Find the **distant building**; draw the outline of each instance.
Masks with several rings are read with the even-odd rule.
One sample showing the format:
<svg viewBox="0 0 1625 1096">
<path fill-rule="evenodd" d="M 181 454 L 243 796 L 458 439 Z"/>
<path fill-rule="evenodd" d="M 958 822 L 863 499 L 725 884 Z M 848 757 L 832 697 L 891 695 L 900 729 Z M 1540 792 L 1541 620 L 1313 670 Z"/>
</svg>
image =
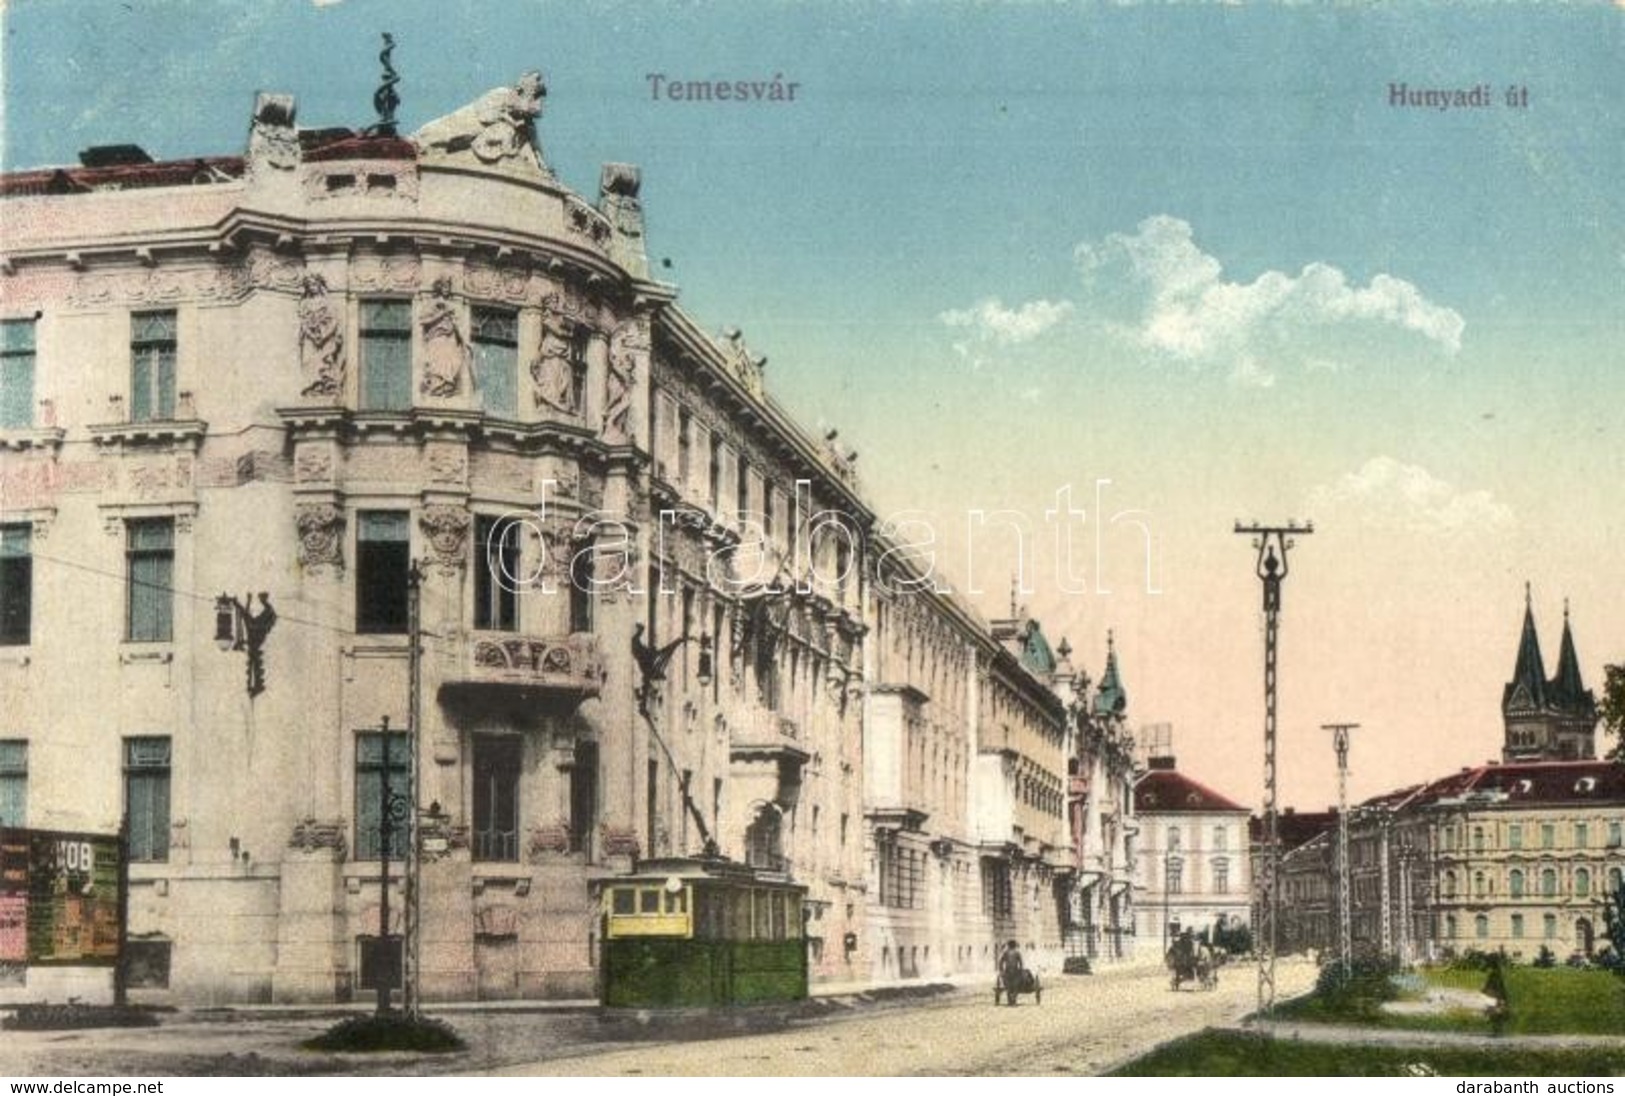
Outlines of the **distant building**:
<svg viewBox="0 0 1625 1096">
<path fill-rule="evenodd" d="M 1173 756 L 1150 758 L 1150 768 L 1137 780 L 1134 790 L 1135 815 L 1140 829 L 1137 881 L 1138 934 L 1142 941 L 1156 941 L 1163 951 L 1170 937 L 1186 928 L 1200 933 L 1217 925 L 1251 924 L 1252 888 L 1248 809 L 1177 770 Z"/>
<path fill-rule="evenodd" d="M 1350 811 L 1351 940 L 1355 953 L 1392 952 L 1407 960 L 1435 958 L 1469 949 L 1504 950 L 1514 958 L 1529 962 L 1544 946 L 1560 957 L 1594 954 L 1601 946 L 1602 902 L 1621 885 L 1625 858 L 1625 765 L 1593 758 L 1597 712 L 1594 696 L 1584 687 L 1566 610 L 1557 675 L 1546 679 L 1531 609 L 1527 604 L 1514 672 L 1504 691 L 1505 760 L 1464 768 L 1457 773 L 1367 800 Z M 1337 937 L 1335 819 L 1324 832 L 1283 839 L 1283 932 L 1294 947 L 1333 947 Z"/>
</svg>

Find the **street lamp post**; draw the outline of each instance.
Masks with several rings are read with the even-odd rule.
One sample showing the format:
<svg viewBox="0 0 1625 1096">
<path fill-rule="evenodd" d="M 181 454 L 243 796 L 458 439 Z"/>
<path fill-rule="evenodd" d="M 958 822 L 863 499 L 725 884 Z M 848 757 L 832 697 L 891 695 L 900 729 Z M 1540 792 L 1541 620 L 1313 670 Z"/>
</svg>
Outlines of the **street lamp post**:
<svg viewBox="0 0 1625 1096">
<path fill-rule="evenodd" d="M 1279 906 L 1278 885 L 1280 855 L 1276 798 L 1276 725 L 1277 641 L 1283 582 L 1288 572 L 1287 555 L 1297 536 L 1313 533 L 1313 523 L 1266 526 L 1236 522 L 1234 533 L 1251 536 L 1257 554 L 1255 570 L 1262 584 L 1265 622 L 1264 673 L 1265 703 L 1264 748 L 1264 779 L 1265 787 L 1263 853 L 1254 879 L 1261 921 L 1254 943 L 1258 961 L 1257 1003 L 1260 1013 L 1267 1013 L 1273 1008 L 1275 992 L 1274 974 Z"/>
<path fill-rule="evenodd" d="M 1337 848 L 1339 943 L 1338 954 L 1344 980 L 1348 979 L 1352 971 L 1350 877 L 1347 793 L 1347 781 L 1349 742 L 1349 732 L 1360 725 L 1351 723 L 1323 724 L 1321 728 L 1332 732 L 1338 768 L 1338 790 L 1339 796 Z"/>
<path fill-rule="evenodd" d="M 409 796 L 405 793 L 394 790 L 391 785 L 391 750 L 389 720 L 385 715 L 380 722 L 381 764 L 378 832 L 380 849 L 379 947 L 375 954 L 374 973 L 376 981 L 377 1014 L 383 1016 L 391 1012 L 391 994 L 400 967 L 390 931 L 390 875 L 391 847 L 398 822 L 407 822 L 410 812 Z"/>
</svg>

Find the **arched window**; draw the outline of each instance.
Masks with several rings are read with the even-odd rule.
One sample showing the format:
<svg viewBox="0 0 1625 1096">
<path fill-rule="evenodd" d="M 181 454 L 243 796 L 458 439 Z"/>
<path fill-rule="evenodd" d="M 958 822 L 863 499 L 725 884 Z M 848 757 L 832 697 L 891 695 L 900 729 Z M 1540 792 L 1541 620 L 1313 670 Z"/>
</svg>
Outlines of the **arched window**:
<svg viewBox="0 0 1625 1096">
<path fill-rule="evenodd" d="M 1472 834 L 1473 851 L 1480 852 L 1484 851 L 1485 845 L 1485 833 L 1482 826 L 1474 826 Z"/>
<path fill-rule="evenodd" d="M 1475 915 L 1474 923 L 1475 935 L 1478 939 L 1484 939 L 1488 937 L 1489 933 L 1489 920 L 1487 915 L 1483 914 Z"/>
<path fill-rule="evenodd" d="M 1509 882 L 1510 896 L 1516 898 L 1523 897 L 1525 884 L 1523 871 L 1519 869 L 1512 869 L 1509 874 Z"/>
<path fill-rule="evenodd" d="M 1554 868 L 1544 868 L 1541 873 L 1541 895 L 1547 897 L 1554 897 L 1557 892 L 1557 874 Z"/>
<path fill-rule="evenodd" d="M 1590 897 L 1590 871 L 1585 868 L 1577 868 L 1574 873 L 1574 892 L 1577 897 Z"/>
<path fill-rule="evenodd" d="M 1473 879 L 1473 892 L 1476 897 L 1483 897 L 1486 892 L 1486 882 L 1484 873 L 1482 871 L 1474 872 Z"/>
<path fill-rule="evenodd" d="M 1445 922 L 1445 937 L 1452 939 L 1456 937 L 1457 933 L 1457 920 L 1454 914 L 1446 915 Z"/>
<path fill-rule="evenodd" d="M 1625 875 L 1620 867 L 1611 867 L 1608 872 L 1608 891 L 1610 895 L 1616 894 L 1625 883 L 1622 879 Z"/>
<path fill-rule="evenodd" d="M 1447 871 L 1444 876 L 1443 885 L 1443 892 L 1445 897 L 1451 898 L 1455 897 L 1456 891 L 1456 877 L 1454 871 Z"/>
</svg>

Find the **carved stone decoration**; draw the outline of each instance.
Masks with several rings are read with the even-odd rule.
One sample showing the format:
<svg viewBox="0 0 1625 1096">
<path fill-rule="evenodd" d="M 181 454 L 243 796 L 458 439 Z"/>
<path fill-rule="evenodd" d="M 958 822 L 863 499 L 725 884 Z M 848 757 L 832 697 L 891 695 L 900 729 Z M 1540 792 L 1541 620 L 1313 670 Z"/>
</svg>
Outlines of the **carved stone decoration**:
<svg viewBox="0 0 1625 1096">
<path fill-rule="evenodd" d="M 575 554 L 583 548 L 585 542 L 577 539 L 574 523 L 564 517 L 553 517 L 546 520 L 542 527 L 544 572 L 561 587 L 570 581 L 571 563 Z"/>
<path fill-rule="evenodd" d="M 327 450 L 306 448 L 300 451 L 295 460 L 295 476 L 298 481 L 303 482 L 331 480 L 332 474 L 332 456 Z"/>
<path fill-rule="evenodd" d="M 431 480 L 438 483 L 461 483 L 467 475 L 468 465 L 466 453 L 460 446 L 450 445 L 432 445 L 427 448 L 426 460 Z"/>
<path fill-rule="evenodd" d="M 301 391 L 303 397 L 336 400 L 342 396 L 345 372 L 343 331 L 338 310 L 330 297 L 326 280 L 319 274 L 307 274 L 303 284 L 303 295 L 298 307 L 300 360 L 304 386 Z"/>
<path fill-rule="evenodd" d="M 612 233 L 610 255 L 637 277 L 648 277 L 648 267 L 644 237 L 644 218 L 640 199 L 641 173 L 636 165 L 621 163 L 607 163 L 602 168 L 600 184 L 600 209 L 609 224 Z"/>
<path fill-rule="evenodd" d="M 309 852 L 332 849 L 341 860 L 347 851 L 346 826 L 344 820 L 318 820 L 314 818 L 307 818 L 296 824 L 289 842 L 289 848 Z"/>
<path fill-rule="evenodd" d="M 466 509 L 455 505 L 439 504 L 425 507 L 420 517 L 420 524 L 434 553 L 434 562 L 443 573 L 452 573 L 462 568 L 466 563 L 468 535 L 472 518 Z"/>
<path fill-rule="evenodd" d="M 388 257 L 371 256 L 355 260 L 351 265 L 348 282 L 352 290 L 361 292 L 406 291 L 416 290 L 421 283 L 421 265 L 418 259 L 410 256 Z"/>
<path fill-rule="evenodd" d="M 583 202 L 573 198 L 567 198 L 565 203 L 566 215 L 566 224 L 570 231 L 589 240 L 593 244 L 600 247 L 608 242 L 612 234 L 611 226 L 606 217 Z"/>
<path fill-rule="evenodd" d="M 296 112 L 295 98 L 290 95 L 261 92 L 256 98 L 248 146 L 248 158 L 251 168 L 263 165 L 277 170 L 290 171 L 300 163 L 300 146 L 295 122 Z"/>
<path fill-rule="evenodd" d="M 432 296 L 419 323 L 422 337 L 424 357 L 421 391 L 425 395 L 438 398 L 454 397 L 465 391 L 465 384 L 471 387 L 471 351 L 459 323 L 456 308 L 451 299 L 452 285 L 450 277 L 441 276 L 434 283 Z"/>
<path fill-rule="evenodd" d="M 537 357 L 531 363 L 529 369 L 533 384 L 533 402 L 535 407 L 548 409 L 560 415 L 575 416 L 580 414 L 580 394 L 577 389 L 573 355 L 574 339 L 579 329 L 576 323 L 568 318 L 549 315 L 544 321 Z"/>
<path fill-rule="evenodd" d="M 412 137 L 425 160 L 472 160 L 496 167 L 508 161 L 549 174 L 536 135 L 535 124 L 542 111 L 546 88 L 541 73 L 526 72 L 513 87 L 490 90 L 473 103 L 426 125 Z"/>
<path fill-rule="evenodd" d="M 568 853 L 570 849 L 568 820 L 562 818 L 549 826 L 535 826 L 531 828 L 528 853 L 530 861 L 535 863 L 551 855 Z"/>
<path fill-rule="evenodd" d="M 343 567 L 342 544 L 343 513 L 338 506 L 329 503 L 299 504 L 296 508 L 296 520 L 300 541 L 299 561 L 306 570 L 313 572 L 329 566 L 341 571 Z"/>
<path fill-rule="evenodd" d="M 464 289 L 472 297 L 503 301 L 520 305 L 541 303 L 541 295 L 536 288 L 537 283 L 533 283 L 530 270 L 526 266 L 512 262 L 496 265 L 480 262 L 470 262 L 464 267 Z"/>
<path fill-rule="evenodd" d="M 650 347 L 649 336 L 642 322 L 633 318 L 620 324 L 610 335 L 602 434 L 605 443 L 614 445 L 634 443 L 631 418 L 638 374 L 646 369 Z"/>
<path fill-rule="evenodd" d="M 640 848 L 635 831 L 631 827 L 614 826 L 605 822 L 601 827 L 601 845 L 603 853 L 608 856 L 625 855 L 639 857 Z"/>
<path fill-rule="evenodd" d="M 766 357 L 752 354 L 744 339 L 743 333 L 738 328 L 729 328 L 724 332 L 721 347 L 725 364 L 730 372 L 753 394 L 759 396 L 763 395 L 763 372 L 767 361 Z"/>
</svg>

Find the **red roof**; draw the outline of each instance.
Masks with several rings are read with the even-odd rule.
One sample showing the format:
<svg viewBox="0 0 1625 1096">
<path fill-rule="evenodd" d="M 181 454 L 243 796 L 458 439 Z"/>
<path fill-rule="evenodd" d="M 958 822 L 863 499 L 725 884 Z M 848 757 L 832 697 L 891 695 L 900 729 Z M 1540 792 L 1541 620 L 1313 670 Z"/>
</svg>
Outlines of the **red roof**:
<svg viewBox="0 0 1625 1096">
<path fill-rule="evenodd" d="M 1365 806 L 1386 806 L 1393 809 L 1434 805 L 1442 801 L 1483 796 L 1487 800 L 1529 805 L 1555 805 L 1589 803 L 1625 803 L 1625 765 L 1615 761 L 1584 760 L 1565 761 L 1494 763 L 1468 768 L 1430 783 L 1367 800 Z"/>
<path fill-rule="evenodd" d="M 134 163 L 95 168 L 75 167 L 50 168 L 0 174 L 0 197 L 81 193 L 113 186 L 124 189 L 179 186 L 212 183 L 237 179 L 244 173 L 244 160 L 240 157 L 208 157 L 158 163 Z"/>
<path fill-rule="evenodd" d="M 1140 778 L 1134 789 L 1136 813 L 1207 812 L 1232 812 L 1247 813 L 1248 809 L 1175 770 L 1167 769 L 1153 769 Z"/>
</svg>

